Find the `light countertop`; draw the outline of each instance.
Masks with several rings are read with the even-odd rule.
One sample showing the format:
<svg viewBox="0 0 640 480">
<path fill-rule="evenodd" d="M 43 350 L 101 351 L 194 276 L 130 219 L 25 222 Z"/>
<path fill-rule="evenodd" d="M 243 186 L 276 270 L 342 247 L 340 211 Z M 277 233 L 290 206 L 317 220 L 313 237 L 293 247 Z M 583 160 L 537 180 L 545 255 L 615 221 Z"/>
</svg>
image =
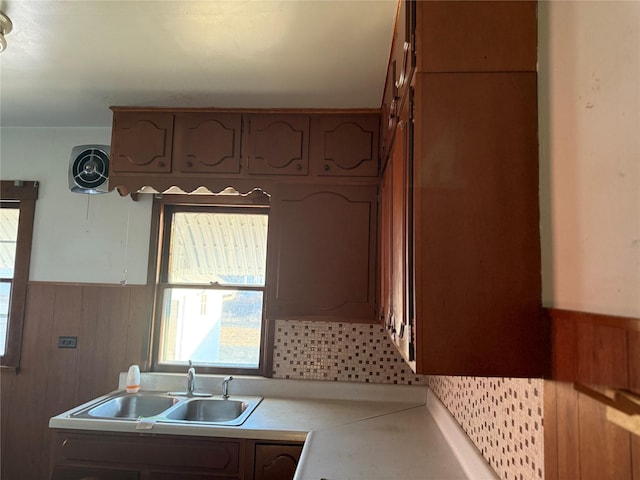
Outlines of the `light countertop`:
<svg viewBox="0 0 640 480">
<path fill-rule="evenodd" d="M 460 459 L 434 419 L 427 404 L 427 387 L 300 380 L 282 380 L 251 377 L 236 378 L 230 385 L 231 395 L 263 395 L 263 401 L 241 426 L 217 426 L 190 424 L 165 424 L 158 422 L 141 430 L 139 422 L 128 420 L 110 420 L 70 417 L 76 412 L 103 398 L 94 400 L 51 418 L 50 428 L 83 430 L 226 437 L 305 442 L 295 480 L 391 479 L 402 478 L 407 480 L 418 479 L 457 480 L 471 478 Z M 145 390 L 162 391 L 174 391 L 183 388 L 184 376 L 165 374 L 143 374 L 141 384 Z M 199 376 L 197 391 L 217 392 L 222 376 Z M 485 463 L 480 454 L 472 450 L 470 455 L 476 455 L 476 465 Z M 487 473 L 473 478 L 495 478 L 487 465 Z M 123 388 L 122 375 L 119 386 Z"/>
</svg>

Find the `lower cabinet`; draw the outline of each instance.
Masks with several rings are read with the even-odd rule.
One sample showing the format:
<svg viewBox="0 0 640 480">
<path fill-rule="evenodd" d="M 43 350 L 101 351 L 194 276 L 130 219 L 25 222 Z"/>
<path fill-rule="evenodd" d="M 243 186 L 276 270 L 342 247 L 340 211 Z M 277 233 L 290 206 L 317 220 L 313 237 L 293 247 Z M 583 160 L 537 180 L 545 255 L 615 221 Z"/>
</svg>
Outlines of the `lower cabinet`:
<svg viewBox="0 0 640 480">
<path fill-rule="evenodd" d="M 302 445 L 282 444 L 267 444 L 261 443 L 255 445 L 254 454 L 254 480 L 280 480 L 293 479 L 302 449 Z"/>
<path fill-rule="evenodd" d="M 293 478 L 303 444 L 258 441 L 241 439 L 100 432 L 60 431 L 54 432 L 51 460 L 51 480 L 237 480 L 268 479 L 289 480 Z"/>
</svg>

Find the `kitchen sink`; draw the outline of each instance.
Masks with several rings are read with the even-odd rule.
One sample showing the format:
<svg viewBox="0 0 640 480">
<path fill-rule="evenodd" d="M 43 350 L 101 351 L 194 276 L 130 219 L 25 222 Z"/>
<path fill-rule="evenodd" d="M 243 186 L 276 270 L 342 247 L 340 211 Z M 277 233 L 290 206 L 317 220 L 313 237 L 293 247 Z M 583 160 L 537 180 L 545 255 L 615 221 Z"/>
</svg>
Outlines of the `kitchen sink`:
<svg viewBox="0 0 640 480">
<path fill-rule="evenodd" d="M 135 394 L 127 394 L 129 395 L 112 398 L 101 404 L 86 411 L 86 414 L 91 417 L 110 418 L 120 418 L 137 419 L 141 417 L 149 417 L 157 415 L 163 412 L 180 401 L 176 398 L 167 396 Z"/>
<path fill-rule="evenodd" d="M 215 425 L 238 426 L 242 424 L 256 408 L 261 401 L 263 397 L 251 396 L 235 396 L 227 398 L 217 397 L 199 398 L 188 396 L 171 396 L 164 392 L 141 392 L 134 394 L 128 394 L 124 392 L 117 392 L 98 403 L 90 405 L 83 409 L 70 415 L 75 418 L 110 420 L 138 421 L 143 419 L 151 420 L 155 423 L 188 424 L 194 423 Z"/>
<path fill-rule="evenodd" d="M 179 420 L 193 422 L 227 422 L 242 418 L 251 405 L 241 400 L 215 399 L 195 399 L 183 403 L 166 414 L 166 417 L 171 420 Z"/>
</svg>

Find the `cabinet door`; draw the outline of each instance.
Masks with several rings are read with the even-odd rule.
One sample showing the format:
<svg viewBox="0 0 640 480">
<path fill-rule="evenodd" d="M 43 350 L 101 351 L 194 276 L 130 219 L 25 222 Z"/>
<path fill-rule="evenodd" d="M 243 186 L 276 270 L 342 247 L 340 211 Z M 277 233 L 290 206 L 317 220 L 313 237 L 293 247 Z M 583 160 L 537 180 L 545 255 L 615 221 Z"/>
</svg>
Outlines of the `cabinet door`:
<svg viewBox="0 0 640 480">
<path fill-rule="evenodd" d="M 193 173 L 240 174 L 240 160 L 241 114 L 209 113 L 180 113 L 175 116 L 173 168 L 176 172 Z"/>
<path fill-rule="evenodd" d="M 378 261 L 377 265 L 378 277 L 378 288 L 377 309 L 378 318 L 388 331 L 391 327 L 393 310 L 392 305 L 392 240 L 393 236 L 392 221 L 393 183 L 393 159 L 391 158 L 387 163 L 381 179 L 379 194 L 379 214 Z"/>
<path fill-rule="evenodd" d="M 292 480 L 302 451 L 302 447 L 297 445 L 282 445 L 256 444 L 255 449 L 254 480 Z"/>
<path fill-rule="evenodd" d="M 309 117 L 305 115 L 250 115 L 245 117 L 244 146 L 246 148 L 247 168 L 247 174 L 290 175 L 307 175 L 309 170 Z"/>
<path fill-rule="evenodd" d="M 394 85 L 397 90 L 397 94 L 398 98 L 403 99 L 409 87 L 415 66 L 415 24 L 416 2 L 412 0 L 401 0 L 399 4 L 395 28 L 395 33 L 392 46 L 391 59 L 395 64 Z"/>
<path fill-rule="evenodd" d="M 417 72 L 465 72 L 536 71 L 537 59 L 537 1 L 418 1 L 416 34 L 417 38 Z"/>
<path fill-rule="evenodd" d="M 173 123 L 174 117 L 172 113 L 156 112 L 137 112 L 115 111 L 113 117 L 113 123 L 111 153 L 111 172 L 118 173 L 140 172 L 145 173 L 165 173 L 171 171 L 171 164 L 173 133 Z"/>
<path fill-rule="evenodd" d="M 415 363 L 412 334 L 413 289 L 412 280 L 413 266 L 412 249 L 412 204 L 410 196 L 410 176 L 411 154 L 410 137 L 411 128 L 409 113 L 411 101 L 406 101 L 401 113 L 391 156 L 391 180 L 392 184 L 391 221 L 391 316 L 387 328 L 392 340 L 409 365 L 415 370 Z"/>
<path fill-rule="evenodd" d="M 393 141 L 393 137 L 397 123 L 398 107 L 397 89 L 395 86 L 395 73 L 396 65 L 394 60 L 392 59 L 389 64 L 387 72 L 387 77 L 383 96 L 382 109 L 382 116 L 380 124 L 380 150 L 381 168 L 385 164 Z"/>
<path fill-rule="evenodd" d="M 379 127 L 380 119 L 379 115 L 361 116 L 334 116 L 328 115 L 314 117 L 312 121 L 311 158 L 313 174 L 321 176 L 377 176 L 379 167 L 378 156 Z"/>
<path fill-rule="evenodd" d="M 81 465 L 85 468 L 101 472 L 115 470 L 119 473 L 135 471 L 144 472 L 169 473 L 178 471 L 185 475 L 189 473 L 193 476 L 207 474 L 237 478 L 241 474 L 240 460 L 244 455 L 244 445 L 241 440 L 233 439 L 184 437 L 164 435 L 155 436 L 108 433 L 104 432 L 90 433 L 75 431 L 62 431 L 55 434 L 52 458 L 55 470 L 76 469 Z M 114 480 L 136 478 L 114 476 Z"/>
<path fill-rule="evenodd" d="M 548 338 L 541 314 L 540 246 L 538 194 L 537 93 L 535 72 L 508 73 L 421 74 L 416 79 L 416 88 L 414 184 L 416 316 L 420 351 L 418 372 L 431 374 L 493 376 L 542 376 L 546 371 Z"/>
<path fill-rule="evenodd" d="M 376 186 L 318 186 L 282 185 L 272 199 L 269 259 L 270 282 L 268 310 L 271 318 L 310 316 L 374 320 L 375 274 L 376 198 Z"/>
</svg>

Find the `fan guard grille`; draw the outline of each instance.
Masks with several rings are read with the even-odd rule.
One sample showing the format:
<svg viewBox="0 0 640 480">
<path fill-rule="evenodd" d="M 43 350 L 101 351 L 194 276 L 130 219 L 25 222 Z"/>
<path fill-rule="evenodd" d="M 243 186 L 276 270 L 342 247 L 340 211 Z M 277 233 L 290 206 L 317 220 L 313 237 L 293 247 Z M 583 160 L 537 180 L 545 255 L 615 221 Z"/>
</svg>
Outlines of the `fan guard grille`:
<svg viewBox="0 0 640 480">
<path fill-rule="evenodd" d="M 75 158 L 73 162 L 71 174 L 76 185 L 84 189 L 95 189 L 103 185 L 108 181 L 109 169 L 109 155 L 103 150 L 96 148 L 89 148 L 80 152 Z"/>
</svg>

